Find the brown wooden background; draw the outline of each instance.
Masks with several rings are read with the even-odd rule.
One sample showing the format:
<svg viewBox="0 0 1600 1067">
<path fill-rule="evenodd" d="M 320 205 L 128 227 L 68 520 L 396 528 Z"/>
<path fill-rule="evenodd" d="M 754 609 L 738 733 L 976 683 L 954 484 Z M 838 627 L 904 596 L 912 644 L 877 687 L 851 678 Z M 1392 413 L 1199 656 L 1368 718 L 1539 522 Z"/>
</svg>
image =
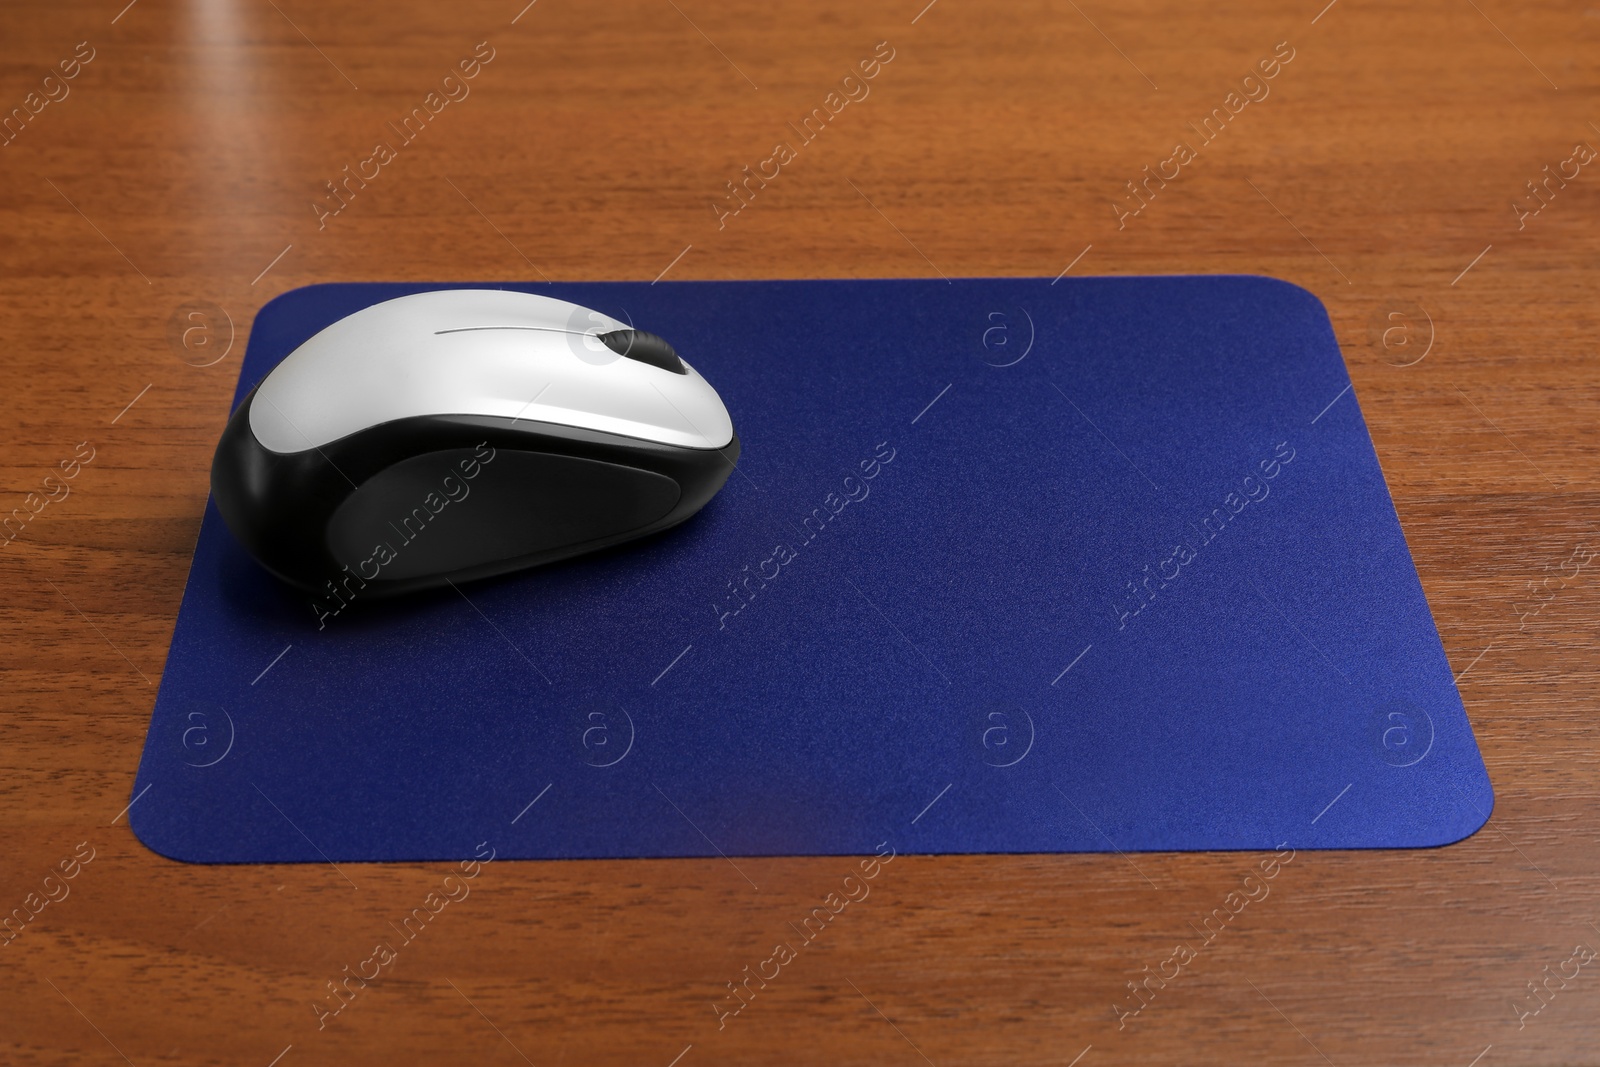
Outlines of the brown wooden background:
<svg viewBox="0 0 1600 1067">
<path fill-rule="evenodd" d="M 1513 1004 L 1581 943 L 1600 948 L 1598 569 L 1584 570 L 1530 617 L 1528 591 L 1595 534 L 1599 164 L 1588 166 L 1519 231 L 1512 200 L 1581 141 L 1599 146 L 1600 13 L 1591 4 L 1465 0 L 1224 3 L 767 2 L 506 0 L 335 6 L 299 0 L 100 0 L 6 8 L 0 16 L 0 107 L 10 112 L 85 40 L 94 59 L 0 153 L 0 513 L 10 512 L 83 440 L 97 457 L 0 555 L 0 910 L 19 906 L 83 840 L 97 855 L 0 956 L 0 1059 L 8 1063 L 525 1063 L 1057 1063 L 1273 1063 L 1559 1064 L 1600 1062 L 1600 967 L 1590 966 L 1520 1028 Z M 326 866 L 191 867 L 157 858 L 130 836 L 125 807 L 207 493 L 207 473 L 253 313 L 274 294 L 311 282 L 348 279 L 626 279 L 685 278 L 1058 274 L 1090 244 L 1074 273 L 1263 272 L 1304 284 L 1326 301 L 1499 797 L 1489 828 L 1449 849 L 1371 854 L 1302 852 L 1255 906 L 1120 1033 L 1110 1006 L 1256 863 L 1242 854 L 900 858 L 803 959 L 720 1033 L 709 1003 L 846 872 L 839 859 L 742 860 L 759 893 L 720 860 L 493 864 L 379 982 L 319 1033 L 311 1004 L 384 925 L 437 886 L 445 865 L 350 866 L 354 889 Z M 1111 201 L 1282 40 L 1296 57 L 1185 174 L 1119 232 Z M 721 231 L 709 204 L 884 39 L 896 50 L 870 91 Z M 483 40 L 496 57 L 430 127 L 319 232 L 311 201 Z M 236 334 L 226 359 L 221 318 L 187 348 L 168 339 L 174 311 L 191 300 L 223 309 Z"/>
</svg>

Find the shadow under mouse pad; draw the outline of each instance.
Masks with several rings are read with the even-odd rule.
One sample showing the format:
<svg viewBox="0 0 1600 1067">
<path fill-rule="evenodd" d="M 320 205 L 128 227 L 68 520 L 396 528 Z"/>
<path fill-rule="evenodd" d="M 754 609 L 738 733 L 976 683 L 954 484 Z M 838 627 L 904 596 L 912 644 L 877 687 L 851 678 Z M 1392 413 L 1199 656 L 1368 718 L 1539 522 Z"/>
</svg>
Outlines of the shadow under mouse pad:
<svg viewBox="0 0 1600 1067">
<path fill-rule="evenodd" d="M 543 284 L 499 286 L 572 300 L 665 336 L 721 393 L 744 445 L 738 470 L 701 513 L 676 529 L 586 558 L 405 600 L 310 603 L 256 567 L 208 504 L 132 797 L 131 827 L 156 852 L 195 862 L 468 859 L 486 841 L 501 859 L 811 854 L 1043 852 L 1432 846 L 1464 838 L 1486 821 L 1494 797 L 1323 306 L 1308 292 L 1271 278 L 1218 277 Z M 375 302 L 442 285 L 333 283 L 290 291 L 260 310 L 234 404 L 286 354 L 325 325 Z"/>
</svg>

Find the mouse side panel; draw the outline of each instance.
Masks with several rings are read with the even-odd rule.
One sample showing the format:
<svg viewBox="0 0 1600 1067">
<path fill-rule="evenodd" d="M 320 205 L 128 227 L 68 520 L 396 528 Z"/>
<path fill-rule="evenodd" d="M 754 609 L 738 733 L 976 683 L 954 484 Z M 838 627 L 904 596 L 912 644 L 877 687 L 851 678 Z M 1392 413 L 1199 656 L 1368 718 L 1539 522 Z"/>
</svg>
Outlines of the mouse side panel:
<svg viewBox="0 0 1600 1067">
<path fill-rule="evenodd" d="M 213 495 L 227 524 L 256 559 L 281 579 L 318 595 L 358 585 L 366 599 L 483 578 L 565 559 L 667 529 L 690 518 L 723 486 L 739 456 L 737 437 L 724 449 L 691 449 L 573 427 L 494 416 L 420 416 L 385 423 L 316 448 L 290 453 L 268 451 L 249 430 L 252 395 L 235 411 L 217 451 L 212 470 Z"/>
<path fill-rule="evenodd" d="M 453 449 L 415 456 L 383 469 L 344 499 L 331 517 L 326 540 L 333 556 L 365 579 L 408 580 L 455 573 L 547 554 L 648 528 L 666 516 L 683 496 L 678 482 L 663 474 L 628 465 L 569 455 L 485 446 Z"/>
</svg>

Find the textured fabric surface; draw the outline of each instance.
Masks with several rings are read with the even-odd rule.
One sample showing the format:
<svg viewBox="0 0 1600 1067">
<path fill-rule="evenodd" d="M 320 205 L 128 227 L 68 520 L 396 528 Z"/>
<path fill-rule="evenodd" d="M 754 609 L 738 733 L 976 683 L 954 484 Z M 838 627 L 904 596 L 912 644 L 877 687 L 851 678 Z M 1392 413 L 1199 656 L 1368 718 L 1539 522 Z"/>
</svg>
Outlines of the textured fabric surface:
<svg viewBox="0 0 1600 1067">
<path fill-rule="evenodd" d="M 555 284 L 503 286 L 574 300 L 663 336 L 721 392 L 744 446 L 739 469 L 701 514 L 674 530 L 594 556 L 411 600 L 312 604 L 255 567 L 208 505 L 133 793 L 131 825 L 156 852 L 194 862 L 461 859 L 489 839 L 502 859 L 868 853 L 887 840 L 901 853 L 1423 847 L 1462 839 L 1487 820 L 1493 794 L 1323 306 L 1306 291 L 1265 277 L 1206 277 Z M 258 313 L 236 402 L 289 351 L 323 326 L 373 302 L 439 285 L 334 284 L 289 291 Z"/>
</svg>

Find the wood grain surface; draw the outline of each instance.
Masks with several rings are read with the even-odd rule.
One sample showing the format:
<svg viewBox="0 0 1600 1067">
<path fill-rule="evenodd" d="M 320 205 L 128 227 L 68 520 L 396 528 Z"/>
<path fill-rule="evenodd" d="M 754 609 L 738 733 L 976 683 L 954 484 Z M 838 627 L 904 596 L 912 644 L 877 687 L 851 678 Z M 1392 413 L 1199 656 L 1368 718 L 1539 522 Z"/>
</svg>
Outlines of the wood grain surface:
<svg viewBox="0 0 1600 1067">
<path fill-rule="evenodd" d="M 1582 2 L 1303 0 L 1257 4 L 852 2 L 480 0 L 343 5 L 284 0 L 101 0 L 6 6 L 0 20 L 0 294 L 0 512 L 30 516 L 0 551 L 0 911 L 43 905 L 0 949 L 0 1061 L 9 1064 L 909 1064 L 1600 1064 L 1600 965 L 1573 962 L 1600 945 L 1599 562 L 1597 447 L 1600 163 L 1571 162 L 1599 144 L 1600 11 Z M 852 868 L 842 858 L 741 860 L 758 891 L 721 860 L 492 864 L 388 970 L 321 1026 L 314 1004 L 453 868 L 446 864 L 191 867 L 152 855 L 127 831 L 126 805 L 207 494 L 207 474 L 253 314 L 276 293 L 327 280 L 1050 276 L 1262 272 L 1307 286 L 1326 302 L 1499 799 L 1486 829 L 1437 851 L 1298 853 L 1257 901 L 1121 1026 L 1114 1009 L 1262 859 L 1242 853 L 897 858 L 826 936 L 720 1027 L 713 1004 Z M 857 94 L 734 216 L 726 184 L 761 166 L 803 117 L 847 89 Z M 1228 123 L 1142 205 L 1130 195 L 1216 107 Z M 843 81 L 882 44 L 892 56 L 867 83 Z M 1277 52 L 1293 53 L 1268 79 L 1243 80 Z M 423 108 L 409 143 L 388 127 Z"/>
</svg>

